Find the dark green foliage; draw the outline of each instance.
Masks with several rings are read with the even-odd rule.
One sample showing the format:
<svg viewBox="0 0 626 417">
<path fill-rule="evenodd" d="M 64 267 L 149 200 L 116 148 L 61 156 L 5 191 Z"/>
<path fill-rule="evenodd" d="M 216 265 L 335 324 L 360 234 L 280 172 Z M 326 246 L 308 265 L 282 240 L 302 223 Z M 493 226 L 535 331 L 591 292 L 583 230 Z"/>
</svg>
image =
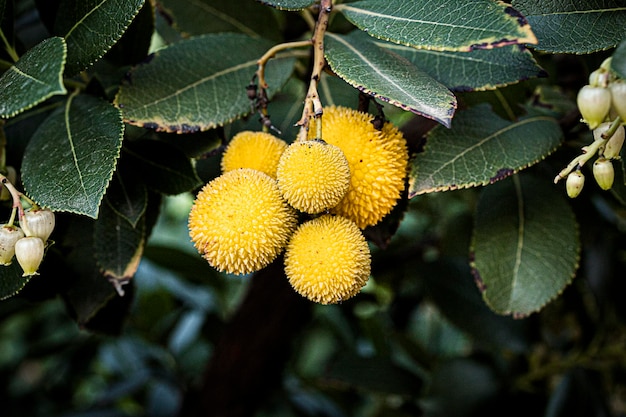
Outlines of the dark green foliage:
<svg viewBox="0 0 626 417">
<path fill-rule="evenodd" d="M 334 306 L 314 305 L 291 290 L 278 261 L 249 277 L 228 276 L 213 270 L 188 241 L 187 219 L 195 191 L 220 173 L 220 155 L 227 141 L 240 131 L 269 129 L 290 143 L 296 136 L 315 58 L 309 40 L 323 0 L 193 0 L 0 0 L 0 174 L 16 168 L 15 186 L 36 203 L 55 210 L 57 223 L 37 277 L 23 277 L 18 263 L 0 267 L 0 415 L 44 417 L 169 416 L 446 416 L 618 416 L 626 413 L 623 339 L 626 335 L 625 176 L 623 161 L 615 161 L 616 183 L 609 193 L 594 185 L 589 165 L 581 168 L 588 181 L 577 200 L 567 199 L 563 183 L 554 184 L 554 177 L 593 140 L 575 105 L 577 91 L 608 56 L 614 56 L 609 68 L 619 77 L 626 77 L 626 42 L 622 42 L 625 7 L 620 1 L 491 1 L 375 0 L 335 1 L 324 41 L 325 65 L 317 87 L 322 106 L 344 105 L 390 119 L 404 131 L 411 155 L 404 195 L 387 219 L 364 231 L 372 247 L 372 277 L 360 295 Z M 247 96 L 259 92 L 258 61 L 271 47 L 294 41 L 269 59 L 265 73 L 266 95 Z M 12 205 L 9 197 L 0 200 L 0 224 L 10 220 Z"/>
</svg>

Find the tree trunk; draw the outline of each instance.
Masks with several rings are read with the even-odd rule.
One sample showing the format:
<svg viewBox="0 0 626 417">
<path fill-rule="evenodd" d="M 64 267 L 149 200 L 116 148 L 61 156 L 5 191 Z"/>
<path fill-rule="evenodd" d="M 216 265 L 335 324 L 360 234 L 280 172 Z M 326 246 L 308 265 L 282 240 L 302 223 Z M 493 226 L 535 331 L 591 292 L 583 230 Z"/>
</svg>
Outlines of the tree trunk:
<svg viewBox="0 0 626 417">
<path fill-rule="evenodd" d="M 188 400 L 183 415 L 234 417 L 254 416 L 256 410 L 273 391 L 280 386 L 284 367 L 290 356 L 293 340 L 299 331 L 307 325 L 311 316 L 311 304 L 291 288 L 284 273 L 281 259 L 254 275 L 247 293 L 237 311 L 228 323 L 216 345 L 213 355 L 207 366 L 205 373 L 203 386 L 198 398 Z"/>
</svg>

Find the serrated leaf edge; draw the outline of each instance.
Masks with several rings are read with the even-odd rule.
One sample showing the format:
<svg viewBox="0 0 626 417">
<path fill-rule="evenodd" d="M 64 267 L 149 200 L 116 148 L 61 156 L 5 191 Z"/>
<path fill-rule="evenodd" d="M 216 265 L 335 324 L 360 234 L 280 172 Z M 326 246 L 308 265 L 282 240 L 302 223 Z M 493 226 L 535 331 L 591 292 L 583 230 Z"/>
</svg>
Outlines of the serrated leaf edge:
<svg viewBox="0 0 626 417">
<path fill-rule="evenodd" d="M 450 91 L 450 96 L 452 100 L 449 104 L 446 116 L 442 117 L 437 117 L 405 104 L 382 95 L 355 82 L 349 79 L 340 73 L 336 71 L 331 62 L 328 62 L 335 73 L 342 79 L 356 89 L 397 107 L 436 121 L 449 128 L 456 109 L 456 97 Z M 374 69 L 377 67 L 357 50 L 339 36 L 331 33 L 326 33 L 326 35 L 341 43 L 354 51 L 363 61 L 367 63 L 369 67 Z M 398 85 L 390 79 L 383 73 L 377 71 L 378 74 L 400 90 L 405 92 L 402 86 Z M 406 59 L 390 51 L 389 52 L 413 66 L 419 71 L 421 71 Z M 448 91 L 447 87 L 432 78 L 434 82 L 438 83 Z"/>
<path fill-rule="evenodd" d="M 580 227 L 573 212 L 570 211 L 575 228 L 574 232 L 575 234 L 574 238 L 577 243 L 576 249 L 575 260 L 569 280 L 551 297 L 545 300 L 546 301 L 535 309 L 524 313 L 511 311 L 512 310 L 502 311 L 495 309 L 486 296 L 486 287 L 480 276 L 480 273 L 476 265 L 475 260 L 476 228 L 473 231 L 470 246 L 469 263 L 475 282 L 481 293 L 483 299 L 486 304 L 491 310 L 500 315 L 508 316 L 509 315 L 516 319 L 522 319 L 527 317 L 534 313 L 538 312 L 561 295 L 566 288 L 570 285 L 575 277 L 580 266 L 581 252 L 582 250 L 580 242 Z"/>
<path fill-rule="evenodd" d="M 540 162 L 557 150 L 561 145 L 557 145 L 540 158 L 536 160 L 516 168 L 502 168 L 497 172 L 495 176 L 484 181 L 472 182 L 465 184 L 457 184 L 441 185 L 418 191 L 411 191 L 411 185 L 416 181 L 412 178 L 409 179 L 409 199 L 419 195 L 445 191 L 450 191 L 460 189 L 465 189 L 489 185 L 515 174 Z M 535 116 L 523 119 L 515 123 L 510 124 L 504 129 L 498 130 L 471 147 L 471 148 L 480 145 L 493 138 L 497 134 L 499 134 L 506 130 L 520 126 L 520 122 L 535 121 L 531 119 L 542 119 L 553 120 L 548 116 Z M 452 161 L 442 165 L 442 168 L 453 162 L 467 151 L 467 149 L 462 153 L 456 156 Z M 428 142 L 427 142 L 423 152 L 427 152 Z"/>
<path fill-rule="evenodd" d="M 517 38 L 513 40 L 497 40 L 490 43 L 486 42 L 479 44 L 473 44 L 460 46 L 455 48 L 449 47 L 435 47 L 428 45 L 419 45 L 401 41 L 390 37 L 371 33 L 365 28 L 350 19 L 344 14 L 345 18 L 369 35 L 375 38 L 418 49 L 424 49 L 438 51 L 449 51 L 466 52 L 475 49 L 489 49 L 516 44 L 537 44 L 538 41 L 526 19 L 518 12 L 509 5 L 501 1 L 495 3 L 506 7 L 503 11 L 505 14 L 522 22 L 519 26 L 522 31 L 526 34 L 524 37 Z M 353 7 L 348 2 L 335 6 L 335 10 L 342 11 L 352 9 L 364 14 L 376 15 L 377 13 Z M 394 17 L 398 20 L 417 21 L 415 19 L 401 18 Z M 433 22 L 434 25 L 443 25 L 439 22 Z"/>
<path fill-rule="evenodd" d="M 63 76 L 62 76 L 66 62 L 67 54 L 67 45 L 63 37 L 52 37 L 42 41 L 39 45 L 44 42 L 48 42 L 52 39 L 59 39 L 62 41 L 63 53 L 63 59 L 61 63 L 61 70 L 59 73 L 58 82 L 63 87 L 59 90 L 53 91 L 24 107 L 13 112 L 0 115 L 0 118 L 12 118 L 34 107 L 43 102 L 52 96 L 66 94 L 67 90 L 63 85 Z M 17 71 L 21 74 L 29 78 L 34 78 L 27 74 L 18 69 L 19 61 L 7 70 L 7 72 L 12 70 Z"/>
<path fill-rule="evenodd" d="M 141 0 L 141 4 L 136 10 L 134 14 L 124 24 L 124 29 L 119 36 L 115 37 L 113 42 L 109 45 L 105 45 L 105 49 L 101 51 L 97 58 L 86 64 L 83 64 L 81 69 L 76 72 L 82 71 L 88 68 L 103 57 L 121 38 L 126 31 L 145 3 L 145 0 Z M 109 0 L 102 0 L 99 5 L 98 5 L 79 20 L 63 37 L 66 41 L 71 34 L 77 26 L 81 23 L 99 7 L 100 5 Z"/>
</svg>

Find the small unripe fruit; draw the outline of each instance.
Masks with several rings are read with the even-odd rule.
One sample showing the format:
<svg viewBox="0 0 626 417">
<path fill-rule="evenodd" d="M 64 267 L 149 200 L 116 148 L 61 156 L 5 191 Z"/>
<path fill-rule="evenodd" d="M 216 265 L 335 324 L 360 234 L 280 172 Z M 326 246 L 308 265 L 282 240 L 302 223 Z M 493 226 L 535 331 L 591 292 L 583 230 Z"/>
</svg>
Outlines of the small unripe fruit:
<svg viewBox="0 0 626 417">
<path fill-rule="evenodd" d="M 594 177 L 600 188 L 604 190 L 608 190 L 612 187 L 614 180 L 614 169 L 611 161 L 605 158 L 598 158 L 593 165 L 593 173 Z"/>
<path fill-rule="evenodd" d="M 291 238 L 285 253 L 285 272 L 293 288 L 300 294 L 312 301 L 324 304 L 338 303 L 357 294 L 366 283 L 369 277 L 371 266 L 371 261 L 369 247 L 362 233 L 355 223 L 341 216 L 323 215 L 300 225 Z"/>
<path fill-rule="evenodd" d="M 31 236 L 29 237 L 24 237 L 18 240 L 15 245 L 15 255 L 18 262 L 23 270 L 23 276 L 27 276 L 38 275 L 37 271 L 43 259 L 45 246 L 43 240 L 38 237 Z"/>
<path fill-rule="evenodd" d="M 269 133 L 253 131 L 241 131 L 232 138 L 223 154 L 221 162 L 222 173 L 242 168 L 248 168 L 260 171 L 275 179 L 278 162 L 282 154 L 288 146 L 286 142 L 276 137 Z"/>
<path fill-rule="evenodd" d="M 189 216 L 189 230 L 191 239 L 199 253 L 216 269 L 234 274 L 247 274 L 262 269 L 274 260 L 284 249 L 297 223 L 295 210 L 288 205 L 279 192 L 276 181 L 264 173 L 251 169 L 244 168 L 224 173 L 204 186 L 197 196 Z"/>
<path fill-rule="evenodd" d="M 26 224 L 24 228 L 29 236 L 35 236 L 41 238 L 44 243 L 46 242 L 54 229 L 55 225 L 55 215 L 50 209 L 38 209 L 36 210 L 29 210 L 24 213 L 24 220 Z"/>
<path fill-rule="evenodd" d="M 626 122 L 626 82 L 620 80 L 616 80 L 609 85 L 611 93 L 611 110 L 621 117 L 622 122 Z"/>
<path fill-rule="evenodd" d="M 566 182 L 566 189 L 567 193 L 570 198 L 574 198 L 578 196 L 582 190 L 584 185 L 585 179 L 584 175 L 579 171 L 572 171 L 568 176 Z"/>
<path fill-rule="evenodd" d="M 306 213 L 315 214 L 328 210 L 336 206 L 346 193 L 350 184 L 350 169 L 344 153 L 337 147 L 318 140 L 308 140 L 291 144 L 283 154 L 279 162 L 277 173 L 277 180 L 278 186 L 283 196 L 291 206 Z"/>
<path fill-rule="evenodd" d="M 624 126 L 620 125 L 616 130 L 611 138 L 608 139 L 604 147 L 602 154 L 606 159 L 613 159 L 618 157 L 624 142 L 626 132 Z M 602 140 L 602 134 L 606 132 L 610 127 L 612 123 L 608 122 L 603 123 L 597 128 L 593 130 L 594 140 Z"/>
<path fill-rule="evenodd" d="M 24 237 L 24 232 L 18 227 L 5 225 L 0 228 L 0 265 L 10 265 L 12 259 L 15 254 L 15 245 L 18 240 Z"/>
<path fill-rule="evenodd" d="M 590 129 L 595 129 L 604 121 L 608 114 L 611 106 L 611 92 L 608 88 L 598 87 L 594 87 L 587 85 L 581 88 L 577 97 L 577 102 L 579 110 L 584 120 L 589 126 Z"/>
</svg>

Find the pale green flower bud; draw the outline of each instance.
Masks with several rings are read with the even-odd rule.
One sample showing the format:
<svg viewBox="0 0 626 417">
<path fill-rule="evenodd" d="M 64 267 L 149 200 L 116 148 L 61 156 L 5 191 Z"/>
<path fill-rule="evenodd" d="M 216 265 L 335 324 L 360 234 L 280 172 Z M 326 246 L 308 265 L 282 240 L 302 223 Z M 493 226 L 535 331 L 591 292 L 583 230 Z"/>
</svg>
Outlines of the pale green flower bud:
<svg viewBox="0 0 626 417">
<path fill-rule="evenodd" d="M 596 181 L 602 190 L 607 190 L 612 187 L 614 179 L 614 169 L 611 161 L 605 158 L 598 158 L 593 165 L 593 174 Z"/>
<path fill-rule="evenodd" d="M 579 171 L 572 171 L 568 176 L 566 182 L 566 189 L 567 193 L 570 198 L 574 198 L 578 196 L 582 190 L 584 185 L 585 179 L 584 175 Z"/>
<path fill-rule="evenodd" d="M 19 264 L 23 270 L 23 276 L 39 275 L 37 271 L 43 259 L 44 253 L 44 243 L 42 239 L 34 236 L 24 237 L 18 240 L 15 245 L 15 255 Z"/>
<path fill-rule="evenodd" d="M 584 121 L 588 124 L 590 129 L 595 129 L 604 121 L 608 114 L 611 106 L 611 92 L 608 88 L 598 87 L 594 87 L 587 85 L 581 88 L 577 97 L 577 104 Z"/>
</svg>

